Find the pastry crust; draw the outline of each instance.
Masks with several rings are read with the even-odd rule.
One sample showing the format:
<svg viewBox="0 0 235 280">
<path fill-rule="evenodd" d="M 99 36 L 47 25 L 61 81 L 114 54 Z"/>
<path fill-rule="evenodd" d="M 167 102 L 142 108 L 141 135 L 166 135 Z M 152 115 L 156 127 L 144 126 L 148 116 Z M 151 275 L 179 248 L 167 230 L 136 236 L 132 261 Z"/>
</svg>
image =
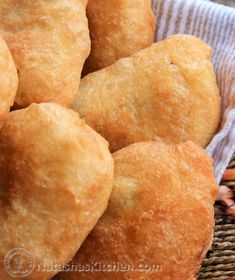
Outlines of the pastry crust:
<svg viewBox="0 0 235 280">
<path fill-rule="evenodd" d="M 211 48 L 201 40 L 189 35 L 174 35 L 135 54 L 131 57 L 121 59 L 109 67 L 91 74 L 82 79 L 79 92 L 75 97 L 74 108 L 86 121 L 90 125 L 109 141 L 111 151 L 115 151 L 132 143 L 151 140 L 160 140 L 170 144 L 175 144 L 190 140 L 204 147 L 207 145 L 216 131 L 220 121 L 221 111 L 221 101 L 214 71 L 210 60 Z"/>
<path fill-rule="evenodd" d="M 0 120 L 10 111 L 10 107 L 13 105 L 18 85 L 18 77 L 15 65 L 13 59 L 6 43 L 3 39 L 4 38 L 0 37 Z"/>
<path fill-rule="evenodd" d="M 5 0 L 0 2 L 0 33 L 7 42 L 15 61 L 19 76 L 19 86 L 15 102 L 21 107 L 26 107 L 32 103 L 55 102 L 65 106 L 71 106 L 74 97 L 79 86 L 79 80 L 82 68 L 85 60 L 89 54 L 90 48 L 90 43 L 87 18 L 85 12 L 87 0 L 39 0 L 35 1 L 23 0 Z"/>
<path fill-rule="evenodd" d="M 64 272 L 60 274 L 59 280 L 111 280 L 115 279 L 122 280 L 126 279 L 147 280 L 190 280 L 195 276 L 205 255 L 211 244 L 214 225 L 214 210 L 213 205 L 218 192 L 218 188 L 213 173 L 212 160 L 201 148 L 191 142 L 187 142 L 179 145 L 167 145 L 155 142 L 135 143 L 115 153 L 114 154 L 114 177 L 113 190 L 108 207 L 101 219 L 83 244 L 71 263 L 79 265 L 80 269 L 90 265 L 91 269 L 77 272 Z M 99 272 L 92 269 L 97 268 L 97 263 L 105 265 Z M 116 270 L 109 270 L 107 265 L 116 266 Z M 127 270 L 127 265 L 136 270 Z M 144 266 L 144 271 L 140 271 L 140 265 Z"/>
<path fill-rule="evenodd" d="M 95 71 L 110 65 L 120 58 L 127 57 L 140 50 L 151 45 L 154 40 L 154 30 L 155 26 L 154 21 L 154 16 L 151 7 L 151 0 L 88 0 L 87 13 L 89 23 L 89 27 L 91 39 L 91 53 L 85 64 L 83 72 L 85 74 Z"/>
<path fill-rule="evenodd" d="M 105 209 L 111 192 L 113 173 L 113 160 L 108 148 L 107 142 L 80 119 L 78 114 L 59 105 L 50 103 L 38 105 L 34 104 L 27 108 L 9 113 L 6 117 L 0 132 L 0 213 L 1 220 L 0 235 L 0 279 L 9 280 L 13 278 L 6 272 L 3 264 L 4 256 L 11 250 L 18 247 L 23 248 L 30 252 L 35 261 L 35 270 L 25 279 L 36 280 L 49 280 L 57 271 L 61 265 L 65 265 L 74 255 Z M 58 265 L 44 272 L 45 265 Z"/>
</svg>

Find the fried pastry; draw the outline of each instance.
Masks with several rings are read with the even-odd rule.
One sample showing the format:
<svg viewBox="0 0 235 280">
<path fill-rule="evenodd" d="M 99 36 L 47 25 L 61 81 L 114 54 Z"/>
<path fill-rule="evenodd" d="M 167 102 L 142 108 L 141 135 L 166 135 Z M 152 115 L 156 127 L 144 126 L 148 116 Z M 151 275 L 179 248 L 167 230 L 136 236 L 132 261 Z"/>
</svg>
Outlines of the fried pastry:
<svg viewBox="0 0 235 280">
<path fill-rule="evenodd" d="M 10 111 L 10 107 L 13 105 L 15 97 L 17 91 L 18 81 L 18 77 L 15 65 L 12 57 L 7 45 L 5 41 L 0 37 L 0 120 Z"/>
<path fill-rule="evenodd" d="M 85 12 L 87 0 L 73 0 L 69 1 L 57 0 L 39 0 L 35 1 L 23 0 L 5 0 L 0 2 L 0 33 L 7 42 L 15 61 L 19 76 L 19 86 L 15 102 L 21 107 L 26 107 L 32 103 L 55 102 L 65 106 L 71 106 L 74 97 L 78 89 L 81 71 L 85 60 L 89 54 L 90 48 L 90 43 L 87 18 Z"/>
<path fill-rule="evenodd" d="M 145 280 L 186 280 L 193 279 L 196 274 L 205 255 L 211 244 L 214 225 L 214 212 L 213 205 L 218 192 L 218 188 L 213 173 L 212 160 L 201 148 L 191 142 L 175 145 L 167 145 L 156 142 L 143 142 L 134 144 L 114 153 L 114 178 L 112 195 L 106 211 L 81 247 L 76 256 L 71 263 L 78 271 L 60 273 L 59 280 L 111 280 L 115 279 L 122 280 L 126 279 Z"/>
<path fill-rule="evenodd" d="M 50 103 L 34 104 L 27 108 L 9 113 L 6 117 L 0 132 L 0 215 L 1 219 L 0 236 L 0 279 L 8 280 L 13 278 L 9 273 L 17 273 L 20 265 L 12 261 L 10 271 L 6 270 L 7 261 L 4 268 L 3 260 L 12 249 L 21 248 L 28 251 L 34 260 L 34 269 L 26 279 L 35 280 L 46 280 L 51 278 L 59 267 L 66 264 L 74 255 L 105 209 L 111 192 L 113 173 L 113 160 L 108 148 L 107 142 L 80 119 L 78 114 L 59 105 Z M 58 265 L 50 270 L 43 269 L 48 265 Z"/>
<path fill-rule="evenodd" d="M 195 37 L 187 35 L 174 35 L 139 52 L 128 58 L 121 59 L 109 67 L 88 75 L 82 79 L 79 92 L 75 97 L 74 108 L 86 121 L 91 126 L 109 141 L 111 150 L 115 151 L 132 143 L 151 140 L 160 140 L 170 144 L 175 144 L 190 140 L 204 147 L 208 144 L 217 129 L 220 119 L 221 101 L 212 65 L 210 61 L 211 50 L 209 46 Z"/>
<path fill-rule="evenodd" d="M 120 58 L 127 57 L 140 50 L 151 45 L 154 40 L 154 16 L 151 7 L 151 0 L 88 0 L 87 11 L 91 40 L 91 53 L 85 64 L 83 74 L 87 74 L 110 65 Z"/>
</svg>

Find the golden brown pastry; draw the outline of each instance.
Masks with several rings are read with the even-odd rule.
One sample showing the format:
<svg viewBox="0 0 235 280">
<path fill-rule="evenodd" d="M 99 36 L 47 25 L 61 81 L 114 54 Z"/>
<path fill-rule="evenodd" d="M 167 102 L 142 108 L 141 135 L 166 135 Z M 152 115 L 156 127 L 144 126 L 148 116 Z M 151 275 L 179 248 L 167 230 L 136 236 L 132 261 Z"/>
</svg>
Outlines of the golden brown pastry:
<svg viewBox="0 0 235 280">
<path fill-rule="evenodd" d="M 12 57 L 7 45 L 5 41 L 0 36 L 0 121 L 9 111 L 11 106 L 13 105 L 17 89 L 18 83 L 18 78 L 16 68 Z"/>
<path fill-rule="evenodd" d="M 213 205 L 218 192 L 218 188 L 213 173 L 212 162 L 208 155 L 199 147 L 191 142 L 187 142 L 179 145 L 167 145 L 155 142 L 143 142 L 134 144 L 114 153 L 114 174 L 113 190 L 108 207 L 96 226 L 83 244 L 72 262 L 74 266 L 81 270 L 77 272 L 64 272 L 60 274 L 59 280 L 128 280 L 190 280 L 198 271 L 201 263 L 211 243 L 214 224 L 214 215 Z"/>
<path fill-rule="evenodd" d="M 56 272 L 55 268 L 50 271 L 43 271 L 44 265 L 60 265 L 65 265 L 74 255 L 105 209 L 111 192 L 113 173 L 113 160 L 108 148 L 107 142 L 80 119 L 78 114 L 59 105 L 50 103 L 38 105 L 34 104 L 26 109 L 15 111 L 8 114 L 0 131 L 0 216 L 1 220 L 0 235 L 0 280 L 14 279 L 8 274 L 12 271 L 19 271 L 19 264 L 12 262 L 9 269 L 7 261 L 3 267 L 3 260 L 9 250 L 20 247 L 26 249 L 35 260 L 35 268 L 25 280 L 43 280 L 50 279 Z M 26 270 L 30 264 L 26 262 Z"/>
<path fill-rule="evenodd" d="M 19 78 L 19 86 L 17 96 L 15 102 L 22 107 L 26 107 L 32 103 L 55 102 L 65 106 L 71 106 L 74 97 L 77 91 L 79 84 L 79 79 L 84 62 L 89 54 L 90 48 L 90 43 L 87 18 L 85 12 L 87 0 L 73 0 L 69 1 L 57 0 L 39 0 L 35 1 L 23 0 L 5 0 L 0 2 L 0 33 L 7 42 L 11 51 L 18 70 Z"/>
<path fill-rule="evenodd" d="M 206 146 L 216 131 L 220 120 L 220 113 L 221 101 L 212 65 L 210 61 L 211 48 L 202 41 L 192 36 L 182 35 L 174 35 L 139 52 L 128 58 L 121 59 L 111 66 L 86 76 L 80 84 L 80 90 L 75 99 L 74 108 L 86 121 L 90 125 L 109 141 L 111 150 L 115 151 L 135 142 L 151 140 L 161 140 L 167 143 L 179 143 L 190 140 L 202 146 Z"/>
<path fill-rule="evenodd" d="M 127 57 L 140 50 L 152 44 L 154 40 L 154 17 L 151 8 L 151 0 L 88 0 L 87 13 L 89 23 L 89 27 L 91 39 L 91 53 L 85 64 L 83 72 L 85 74 L 92 72 L 110 65 L 120 58 Z"/>
</svg>

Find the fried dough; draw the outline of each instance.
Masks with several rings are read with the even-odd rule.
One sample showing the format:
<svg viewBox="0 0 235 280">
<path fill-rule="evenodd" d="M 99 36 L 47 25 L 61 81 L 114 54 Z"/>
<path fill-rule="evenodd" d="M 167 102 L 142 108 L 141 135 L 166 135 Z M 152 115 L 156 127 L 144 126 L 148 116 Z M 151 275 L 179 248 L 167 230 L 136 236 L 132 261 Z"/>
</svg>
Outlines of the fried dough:
<svg viewBox="0 0 235 280">
<path fill-rule="evenodd" d="M 154 40 L 154 16 L 151 7 L 151 0 L 88 0 L 87 11 L 91 40 L 91 53 L 85 64 L 83 74 L 87 74 L 110 65 L 120 58 L 127 57 L 140 50 L 151 45 Z"/>
<path fill-rule="evenodd" d="M 74 108 L 86 122 L 108 140 L 110 144 L 111 151 L 115 151 L 132 143 L 151 140 L 160 140 L 170 144 L 175 144 L 190 140 L 204 147 L 208 144 L 216 131 L 219 124 L 221 112 L 221 101 L 214 71 L 210 60 L 211 50 L 209 46 L 195 37 L 187 35 L 174 35 L 135 54 L 131 57 L 121 59 L 111 66 L 88 75 L 82 79 L 79 92 L 75 97 Z"/>
<path fill-rule="evenodd" d="M 39 0 L 35 1 L 25 0 L 5 0 L 0 2 L 0 33 L 7 42 L 15 61 L 19 76 L 19 86 L 15 102 L 21 107 L 26 107 L 32 103 L 55 102 L 65 106 L 71 106 L 74 97 L 79 87 L 79 80 L 82 68 L 85 60 L 89 54 L 90 48 L 90 43 L 87 18 L 85 12 L 87 0 L 50 0 Z"/>
<path fill-rule="evenodd" d="M 12 57 L 7 45 L 5 41 L 0 37 L 0 120 L 10 111 L 10 107 L 13 105 L 18 85 L 18 77 L 15 65 Z"/>
<path fill-rule="evenodd" d="M 5 262 L 5 268 L 3 261 L 9 251 L 19 247 L 27 250 L 35 262 L 34 270 L 24 279 L 37 280 L 48 280 L 55 274 L 60 265 L 65 265 L 74 255 L 105 209 L 111 192 L 113 173 L 113 159 L 108 149 L 107 142 L 80 119 L 78 114 L 59 105 L 50 103 L 38 105 L 34 104 L 27 108 L 9 113 L 6 117 L 0 132 L 0 215 L 1 219 L 0 236 L 0 279 L 9 280 L 14 278 L 10 275 Z M 10 270 L 16 273 L 19 268 L 12 259 Z M 45 271 L 45 265 L 58 265 Z M 26 270 L 30 264 L 26 262 Z"/>
<path fill-rule="evenodd" d="M 114 154 L 114 178 L 112 195 L 107 209 L 96 226 L 83 244 L 71 263 L 81 271 L 64 272 L 59 275 L 59 280 L 122 280 L 126 279 L 145 280 L 186 280 L 193 279 L 196 274 L 205 255 L 211 244 L 214 225 L 214 212 L 213 205 L 218 192 L 218 188 L 213 173 L 212 160 L 201 148 L 191 142 L 175 145 L 167 145 L 156 142 L 143 142 L 130 145 Z"/>
</svg>

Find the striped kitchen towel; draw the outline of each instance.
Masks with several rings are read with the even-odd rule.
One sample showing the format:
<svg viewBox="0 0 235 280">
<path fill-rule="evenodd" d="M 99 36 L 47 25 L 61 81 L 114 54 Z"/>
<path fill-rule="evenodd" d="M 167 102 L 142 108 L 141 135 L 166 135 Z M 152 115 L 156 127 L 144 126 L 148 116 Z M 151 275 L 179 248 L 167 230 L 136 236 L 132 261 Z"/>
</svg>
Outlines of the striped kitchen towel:
<svg viewBox="0 0 235 280">
<path fill-rule="evenodd" d="M 225 169 L 229 162 L 235 149 L 235 9 L 216 4 L 203 0 L 153 0 L 152 5 L 156 20 L 156 24 L 155 41 L 162 40 L 168 36 L 177 33 L 194 35 L 202 39 L 210 45 L 213 49 L 213 55 L 212 59 L 217 78 L 218 85 L 222 96 L 222 106 L 223 114 L 221 126 L 217 134 L 216 134 L 207 148 L 208 153 L 212 156 L 214 160 L 215 174 L 218 182 L 219 182 Z"/>
</svg>

